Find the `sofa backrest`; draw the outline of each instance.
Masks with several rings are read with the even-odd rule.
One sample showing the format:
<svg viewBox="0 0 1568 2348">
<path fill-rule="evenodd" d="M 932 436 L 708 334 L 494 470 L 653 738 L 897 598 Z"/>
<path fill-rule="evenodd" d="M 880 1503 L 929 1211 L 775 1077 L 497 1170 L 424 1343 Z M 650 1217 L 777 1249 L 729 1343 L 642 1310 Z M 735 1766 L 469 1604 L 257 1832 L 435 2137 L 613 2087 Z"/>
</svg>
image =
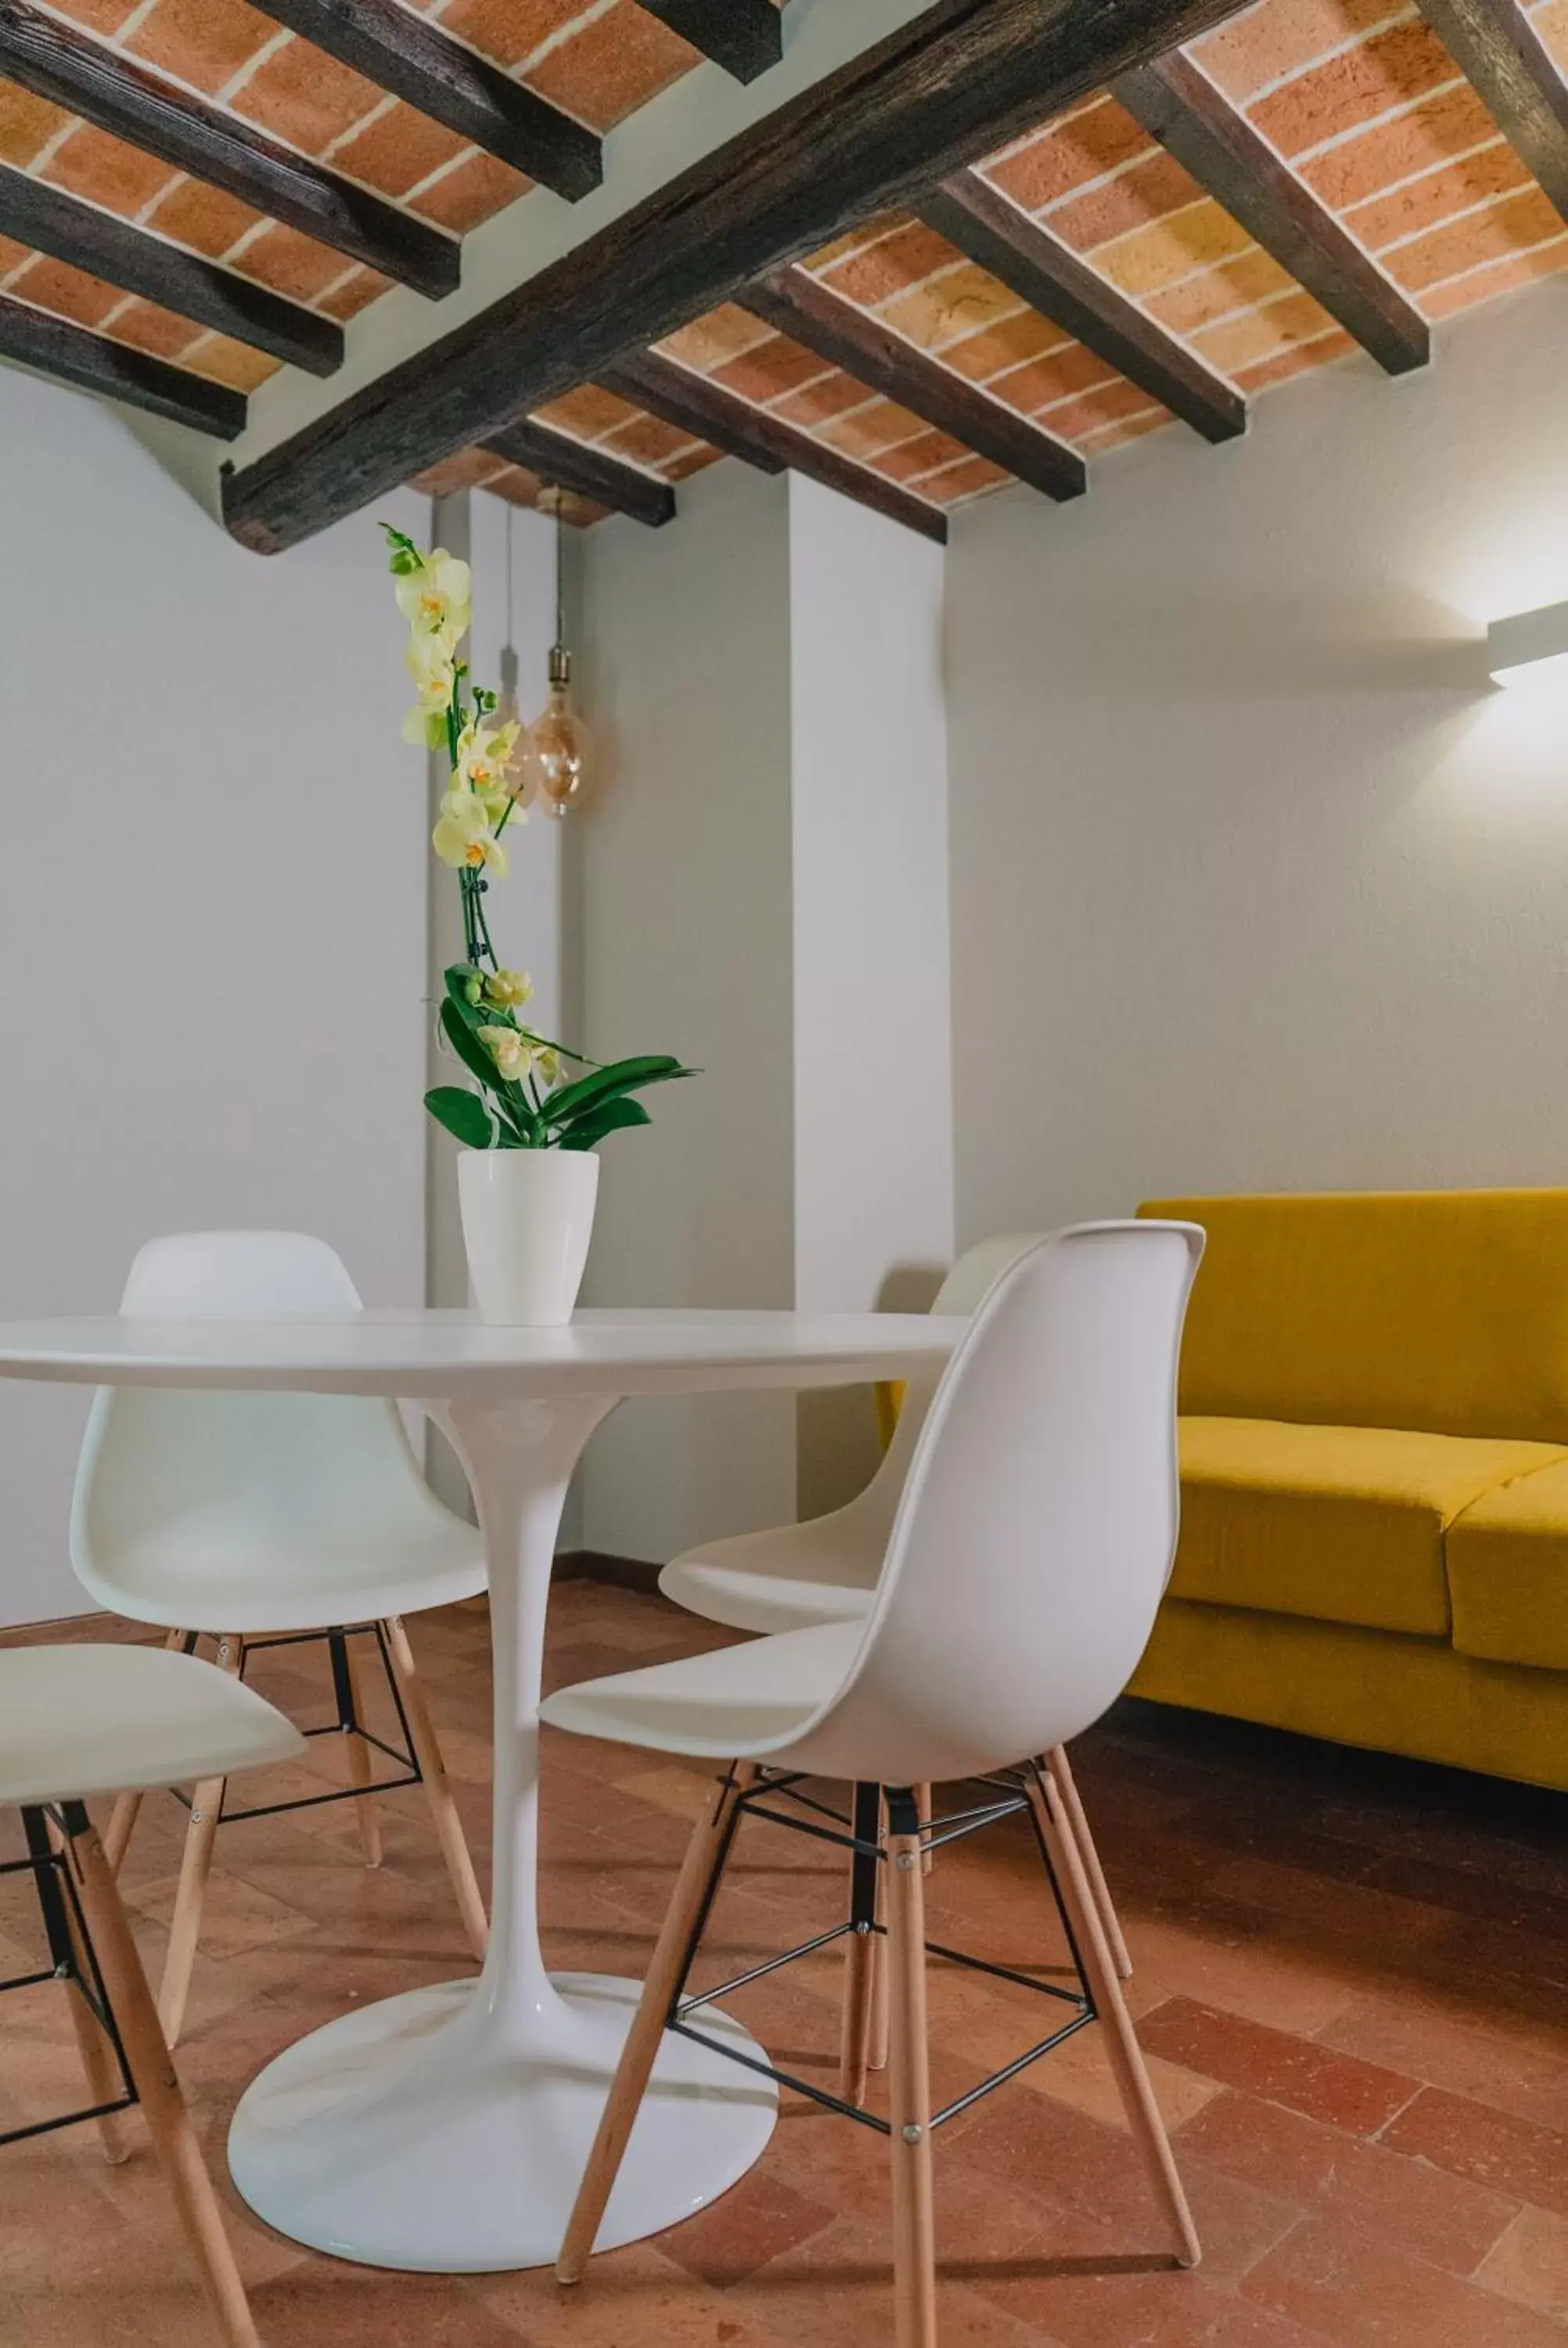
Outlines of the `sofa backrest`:
<svg viewBox="0 0 1568 2348">
<path fill-rule="evenodd" d="M 1568 1189 L 1164 1198 L 1140 1208 L 1143 1215 L 1201 1224 L 1209 1242 L 1187 1318 L 1180 1390 L 1183 1412 L 1568 1442 Z"/>
</svg>

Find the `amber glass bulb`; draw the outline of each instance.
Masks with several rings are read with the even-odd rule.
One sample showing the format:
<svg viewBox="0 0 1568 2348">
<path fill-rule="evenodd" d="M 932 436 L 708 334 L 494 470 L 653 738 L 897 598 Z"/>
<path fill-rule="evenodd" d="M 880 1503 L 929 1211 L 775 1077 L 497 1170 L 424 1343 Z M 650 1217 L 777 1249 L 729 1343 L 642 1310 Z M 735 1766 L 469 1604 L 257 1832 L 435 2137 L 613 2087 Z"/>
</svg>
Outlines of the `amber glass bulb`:
<svg viewBox="0 0 1568 2348">
<path fill-rule="evenodd" d="M 588 729 L 573 705 L 570 694 L 570 655 L 559 644 L 552 649 L 549 658 L 549 689 L 545 707 L 527 731 L 523 757 L 523 774 L 526 797 L 559 819 L 581 802 L 591 777 L 591 745 Z"/>
</svg>

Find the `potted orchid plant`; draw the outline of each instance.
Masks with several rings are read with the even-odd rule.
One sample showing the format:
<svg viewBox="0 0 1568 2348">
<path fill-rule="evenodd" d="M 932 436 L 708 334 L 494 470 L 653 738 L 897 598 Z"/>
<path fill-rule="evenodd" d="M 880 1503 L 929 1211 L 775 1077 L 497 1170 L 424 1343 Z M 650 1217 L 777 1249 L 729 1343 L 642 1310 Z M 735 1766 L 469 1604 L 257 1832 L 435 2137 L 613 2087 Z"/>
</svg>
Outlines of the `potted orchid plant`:
<svg viewBox="0 0 1568 2348">
<path fill-rule="evenodd" d="M 458 877 L 465 959 L 447 969 L 437 1016 L 442 1045 L 469 1080 L 427 1091 L 426 1110 L 463 1145 L 458 1166 L 459 1199 L 469 1267 L 481 1315 L 493 1323 L 554 1324 L 569 1320 L 586 1261 L 599 1183 L 596 1145 L 611 1133 L 651 1122 L 639 1092 L 693 1072 L 668 1055 L 643 1056 L 603 1066 L 537 1032 L 525 1016 L 533 990 L 527 975 L 499 963 L 485 908 L 490 882 L 505 877 L 509 860 L 504 837 L 523 822 L 519 724 L 499 719 L 496 695 L 473 683 L 458 650 L 472 621 L 469 566 L 440 548 L 425 553 L 407 535 L 384 523 L 398 606 L 410 629 L 405 657 L 417 697 L 404 724 L 404 738 L 446 757 L 450 776 L 432 835 L 433 850 Z"/>
</svg>

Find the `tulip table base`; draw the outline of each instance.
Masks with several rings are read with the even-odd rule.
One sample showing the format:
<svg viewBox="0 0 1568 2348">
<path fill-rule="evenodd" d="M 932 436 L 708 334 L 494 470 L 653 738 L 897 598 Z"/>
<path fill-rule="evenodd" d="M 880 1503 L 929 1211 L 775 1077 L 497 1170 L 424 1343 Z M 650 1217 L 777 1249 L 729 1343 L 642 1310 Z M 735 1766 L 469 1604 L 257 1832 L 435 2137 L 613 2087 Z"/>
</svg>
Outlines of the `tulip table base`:
<svg viewBox="0 0 1568 2348">
<path fill-rule="evenodd" d="M 511 2047 L 495 2025 L 478 1982 L 455 1982 L 405 1994 L 347 2014 L 296 2044 L 256 2078 L 237 2108 L 228 2145 L 231 2175 L 245 2201 L 279 2231 L 318 2250 L 378 2267 L 456 2273 L 517 2269 L 553 2262 L 592 2141 L 640 1984 L 602 1975 L 559 1976 Z M 745 2173 L 764 2149 L 775 2119 L 773 2083 L 681 2037 L 668 2034 L 598 2240 L 606 2249 L 654 2233 L 706 2206 Z M 709 2008 L 694 2018 L 708 2034 L 758 2056 L 756 2045 L 731 2019 Z"/>
</svg>

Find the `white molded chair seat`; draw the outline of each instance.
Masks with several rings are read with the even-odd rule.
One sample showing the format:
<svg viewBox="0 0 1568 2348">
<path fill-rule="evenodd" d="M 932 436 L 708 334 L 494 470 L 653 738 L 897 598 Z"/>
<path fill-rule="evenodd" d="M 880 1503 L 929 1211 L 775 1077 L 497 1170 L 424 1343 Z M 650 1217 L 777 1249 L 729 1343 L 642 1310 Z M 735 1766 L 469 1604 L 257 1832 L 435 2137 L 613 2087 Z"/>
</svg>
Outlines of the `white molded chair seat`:
<svg viewBox="0 0 1568 2348">
<path fill-rule="evenodd" d="M 561 1690 L 546 1701 L 545 1716 L 551 1725 L 574 1734 L 681 1756 L 724 1760 L 765 1750 L 773 1765 L 835 1775 L 812 1756 L 811 1724 L 844 1684 L 863 1638 L 863 1622 L 828 1623 L 766 1636 L 738 1645 L 618 1673 Z"/>
<path fill-rule="evenodd" d="M 1176 1377 L 1182 1323 L 1204 1237 L 1192 1226 L 1148 1221 L 1081 1226 L 1030 1245 L 989 1288 L 909 1441 L 880 1576 L 862 1619 L 773 1633 L 720 1652 L 615 1674 L 556 1692 L 540 1709 L 554 1728 L 730 1766 L 700 1814 L 557 2263 L 560 2281 L 578 2281 L 593 2246 L 666 2026 L 682 2020 L 684 1985 L 739 1823 L 761 1795 L 776 1821 L 794 1772 L 852 1781 L 856 1789 L 845 2042 L 862 2077 L 870 2022 L 877 1874 L 884 1878 L 892 2013 L 887 2136 L 892 2168 L 898 2348 L 936 2348 L 936 2291 L 922 1860 L 928 1840 L 910 1789 L 926 1781 L 992 1776 L 1066 1745 L 1108 1709 L 1136 1668 L 1165 1587 L 1177 1531 Z M 1197 2263 L 1198 2240 L 1060 1786 L 1030 1761 L 1000 1807 L 1032 1813 L 1080 1977 L 1079 2022 L 1102 2022 L 1132 2138 L 1148 2168 L 1182 2264 Z"/>
<path fill-rule="evenodd" d="M 419 1472 L 396 1405 L 370 1397 L 127 1388 L 103 1390 L 95 1401 L 79 1465 L 71 1529 L 72 1564 L 86 1588 L 106 1608 L 167 1628 L 249 1636 L 382 1620 L 475 1597 L 487 1587 L 483 1544 L 477 1529 L 441 1505 Z M 134 1260 L 120 1309 L 127 1318 L 342 1319 L 358 1315 L 362 1303 L 341 1261 L 323 1241 L 289 1231 L 180 1234 L 149 1242 Z"/>
<path fill-rule="evenodd" d="M 105 1849 L 85 1806 L 88 1797 L 145 1790 L 300 1758 L 305 1741 L 280 1712 L 231 1675 L 192 1656 L 127 1645 L 83 1644 L 0 1651 L 0 1805 L 21 1809 L 28 1855 L 7 1870 L 32 1872 L 53 1977 L 67 2001 L 90 2098 L 86 2109 L 39 2123 L 48 2128 L 93 2118 L 109 2161 L 127 2157 L 121 2115 L 131 2103 L 140 2104 L 160 2169 L 225 2348 L 260 2348 L 246 2294 Z"/>
<path fill-rule="evenodd" d="M 86 1643 L 0 1651 L 0 1804 L 20 1807 L 169 1787 L 194 1779 L 297 1759 L 306 1751 L 303 1736 L 272 1704 L 212 1664 L 159 1649 Z"/>
<path fill-rule="evenodd" d="M 931 1380 L 909 1385 L 891 1443 L 871 1482 L 850 1504 L 815 1519 L 705 1543 L 674 1559 L 660 1572 L 660 1591 L 685 1610 L 733 1628 L 764 1633 L 789 1631 L 823 1622 L 864 1620 L 876 1588 L 908 1467 L 937 1383 Z M 987 1239 L 967 1251 L 944 1281 L 930 1308 L 936 1314 L 972 1314 L 1000 1274 L 1040 1241 L 1040 1233 Z"/>
<path fill-rule="evenodd" d="M 488 1930 L 485 1909 L 402 1618 L 479 1595 L 487 1584 L 481 1534 L 438 1500 L 420 1473 L 396 1403 L 377 1397 L 131 1387 L 103 1389 L 94 1401 L 78 1468 L 71 1519 L 71 1558 L 79 1581 L 102 1607 L 168 1631 L 171 1645 L 212 1636 L 220 1665 L 242 1677 L 249 1643 L 276 1635 L 326 1639 L 361 1834 L 367 1864 L 381 1859 L 372 1754 L 349 1630 L 365 1625 L 394 1687 L 471 1947 L 482 1959 Z M 357 1317 L 362 1303 L 341 1259 L 319 1238 L 288 1231 L 219 1231 L 165 1236 L 144 1246 L 132 1262 L 120 1309 L 128 1320 L 322 1323 Z M 199 1773 L 159 2000 L 170 2045 L 179 2038 L 227 1774 L 216 1766 Z M 105 1842 L 111 1868 L 120 1863 L 137 1818 L 138 1789 L 130 1786 L 118 1800 Z"/>
</svg>

